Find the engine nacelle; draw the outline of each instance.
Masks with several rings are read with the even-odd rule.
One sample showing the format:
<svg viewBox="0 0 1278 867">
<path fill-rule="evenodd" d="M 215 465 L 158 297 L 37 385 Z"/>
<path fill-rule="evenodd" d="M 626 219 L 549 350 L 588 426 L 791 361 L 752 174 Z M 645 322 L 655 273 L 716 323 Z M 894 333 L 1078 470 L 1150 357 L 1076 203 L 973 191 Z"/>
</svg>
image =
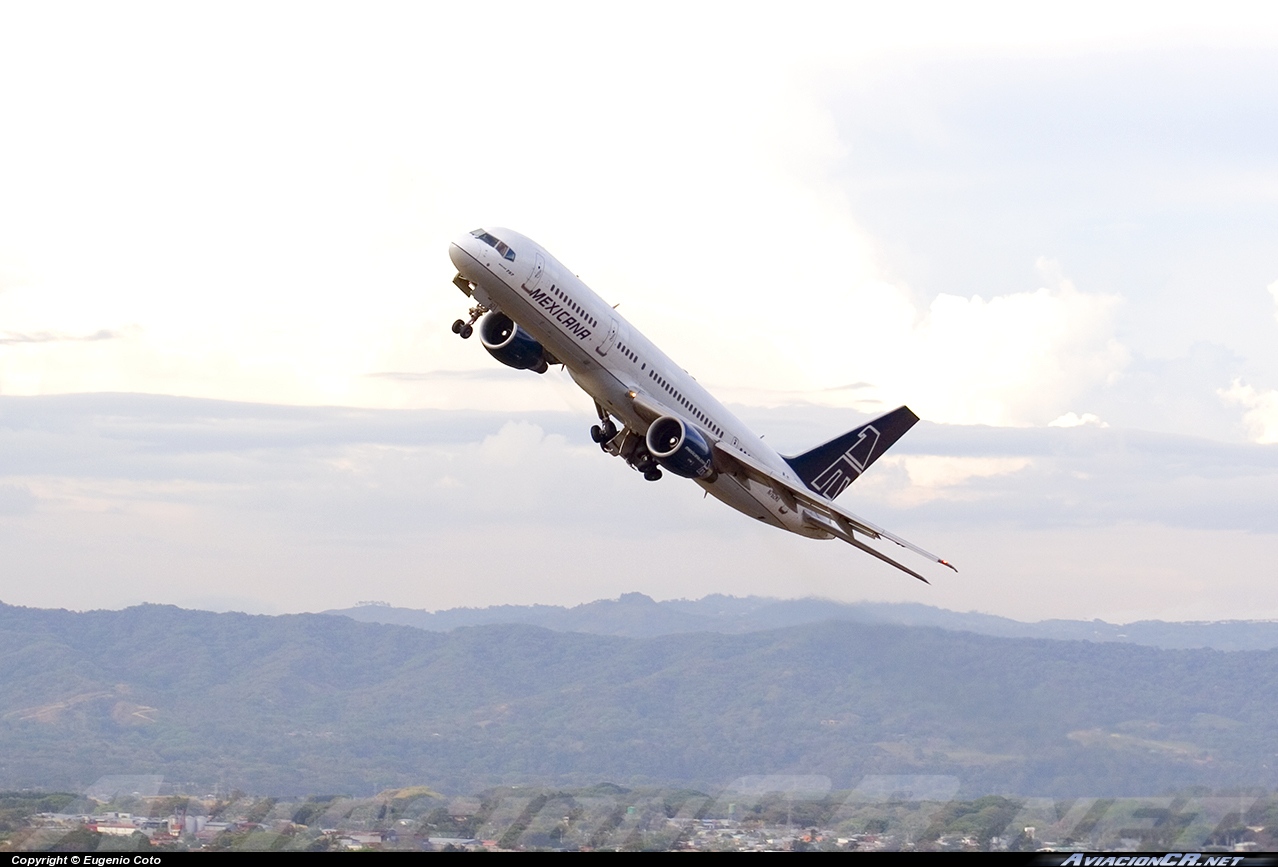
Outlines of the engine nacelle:
<svg viewBox="0 0 1278 867">
<path fill-rule="evenodd" d="M 646 439 L 647 449 L 662 467 L 685 478 L 704 479 L 715 474 L 712 458 L 712 448 L 700 431 L 674 416 L 663 416 L 652 423 L 647 432 Z"/>
<path fill-rule="evenodd" d="M 501 363 L 516 369 L 527 369 L 544 374 L 549 367 L 544 349 L 540 343 L 516 325 L 510 317 L 498 311 L 492 311 L 484 317 L 479 326 L 480 342 L 489 353 Z"/>
</svg>

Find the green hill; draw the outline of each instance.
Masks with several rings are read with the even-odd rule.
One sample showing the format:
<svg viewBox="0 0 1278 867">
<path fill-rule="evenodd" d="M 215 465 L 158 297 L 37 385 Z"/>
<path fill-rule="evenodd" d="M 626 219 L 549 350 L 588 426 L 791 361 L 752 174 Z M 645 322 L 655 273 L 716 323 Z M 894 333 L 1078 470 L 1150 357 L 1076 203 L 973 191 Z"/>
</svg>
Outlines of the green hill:
<svg viewBox="0 0 1278 867">
<path fill-rule="evenodd" d="M 559 632 L 523 625 L 494 625 L 435 632 L 320 615 L 270 617 L 200 612 L 150 605 L 121 610 L 79 613 L 0 606 L 0 788 L 38 787 L 81 790 L 106 774 L 160 774 L 173 784 L 284 795 L 333 791 L 360 794 L 414 784 L 467 793 L 495 784 L 581 785 L 602 780 L 715 788 L 741 776 L 809 773 L 829 777 L 835 788 L 852 788 L 867 774 L 945 774 L 959 778 L 963 794 L 1148 795 L 1195 785 L 1213 788 L 1278 785 L 1278 651 L 1163 650 L 1126 644 L 1002 638 L 922 627 L 834 622 L 741 634 L 689 633 L 643 639 Z"/>
<path fill-rule="evenodd" d="M 446 631 L 464 626 L 521 623 L 556 630 L 633 637 L 646 637 L 693 632 L 745 633 L 835 620 L 848 622 L 924 626 L 996 636 L 1132 643 L 1168 649 L 1212 648 L 1220 650 L 1264 650 L 1278 648 L 1278 621 L 1233 621 L 1187 622 L 1143 621 L 1117 625 L 1102 621 L 1050 620 L 1029 623 L 977 612 L 961 613 L 916 603 L 840 602 L 816 598 L 786 600 L 761 597 L 708 596 L 702 599 L 656 601 L 640 593 L 626 593 L 618 599 L 599 600 L 571 607 L 542 605 L 459 608 L 433 612 L 372 603 L 323 612 L 362 621 L 412 626 L 433 631 Z"/>
</svg>

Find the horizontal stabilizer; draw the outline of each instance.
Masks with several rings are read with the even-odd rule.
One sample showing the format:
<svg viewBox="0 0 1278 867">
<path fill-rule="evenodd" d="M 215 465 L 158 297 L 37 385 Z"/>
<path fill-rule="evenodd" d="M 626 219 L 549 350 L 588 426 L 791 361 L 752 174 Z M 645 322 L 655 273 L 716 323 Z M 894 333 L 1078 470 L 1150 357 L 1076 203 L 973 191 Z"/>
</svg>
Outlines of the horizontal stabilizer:
<svg viewBox="0 0 1278 867">
<path fill-rule="evenodd" d="M 714 446 L 716 467 L 720 470 L 768 487 L 780 500 L 796 511 L 801 508 L 805 523 L 818 527 L 921 580 L 927 581 L 920 575 L 856 539 L 855 533 L 871 539 L 885 539 L 958 572 L 952 564 L 920 547 L 845 510 L 819 495 L 793 485 L 751 456 L 739 449 L 718 441 Z"/>
<path fill-rule="evenodd" d="M 920 419 L 907 407 L 902 406 L 851 431 L 800 455 L 784 458 L 788 464 L 810 489 L 832 500 L 846 488 Z"/>
<path fill-rule="evenodd" d="M 837 521 L 831 521 L 823 516 L 804 510 L 802 514 L 806 524 L 826 531 L 840 539 L 884 562 L 889 564 L 926 584 L 931 584 L 925 577 L 870 546 L 856 539 L 850 527 L 845 530 Z"/>
</svg>

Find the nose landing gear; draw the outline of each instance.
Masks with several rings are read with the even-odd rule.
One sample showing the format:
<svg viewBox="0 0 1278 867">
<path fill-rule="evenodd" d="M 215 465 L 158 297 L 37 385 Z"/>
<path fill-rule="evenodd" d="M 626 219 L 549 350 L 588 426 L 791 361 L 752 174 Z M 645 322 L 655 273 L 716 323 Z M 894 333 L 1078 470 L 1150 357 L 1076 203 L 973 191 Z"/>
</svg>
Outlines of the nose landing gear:
<svg viewBox="0 0 1278 867">
<path fill-rule="evenodd" d="M 452 324 L 452 331 L 457 334 L 463 339 L 467 339 L 471 337 L 473 333 L 473 327 L 480 317 L 489 312 L 488 308 L 481 304 L 479 304 L 469 310 L 469 321 L 457 320 Z"/>
</svg>

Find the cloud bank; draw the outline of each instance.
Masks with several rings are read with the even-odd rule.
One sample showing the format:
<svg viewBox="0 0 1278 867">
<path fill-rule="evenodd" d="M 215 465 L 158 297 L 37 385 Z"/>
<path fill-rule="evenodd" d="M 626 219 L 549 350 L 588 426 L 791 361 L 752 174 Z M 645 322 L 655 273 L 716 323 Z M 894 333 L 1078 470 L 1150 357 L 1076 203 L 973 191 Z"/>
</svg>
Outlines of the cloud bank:
<svg viewBox="0 0 1278 867">
<path fill-rule="evenodd" d="M 920 589 L 845 546 L 804 540 L 758 526 L 673 476 L 652 485 L 589 443 L 583 420 L 573 414 L 302 408 L 130 395 L 0 398 L 0 535 L 8 555 L 7 603 L 107 608 L 147 600 L 197 606 L 281 611 L 318 610 L 375 597 L 423 609 L 516 602 L 577 603 L 637 589 L 663 599 L 718 593 L 911 600 L 1018 616 L 1253 616 L 1278 604 L 1252 558 L 1276 537 L 1272 492 L 1278 481 L 1278 454 L 1272 446 L 1236 444 L 1084 425 L 1071 428 L 994 428 L 921 423 L 840 500 L 848 507 L 958 562 L 963 573 Z M 793 452 L 856 422 L 845 409 L 740 410 L 781 449 Z M 1138 576 L 1113 585 L 1108 575 L 1122 567 Z M 1040 584 L 1032 595 L 1012 589 Z"/>
</svg>

